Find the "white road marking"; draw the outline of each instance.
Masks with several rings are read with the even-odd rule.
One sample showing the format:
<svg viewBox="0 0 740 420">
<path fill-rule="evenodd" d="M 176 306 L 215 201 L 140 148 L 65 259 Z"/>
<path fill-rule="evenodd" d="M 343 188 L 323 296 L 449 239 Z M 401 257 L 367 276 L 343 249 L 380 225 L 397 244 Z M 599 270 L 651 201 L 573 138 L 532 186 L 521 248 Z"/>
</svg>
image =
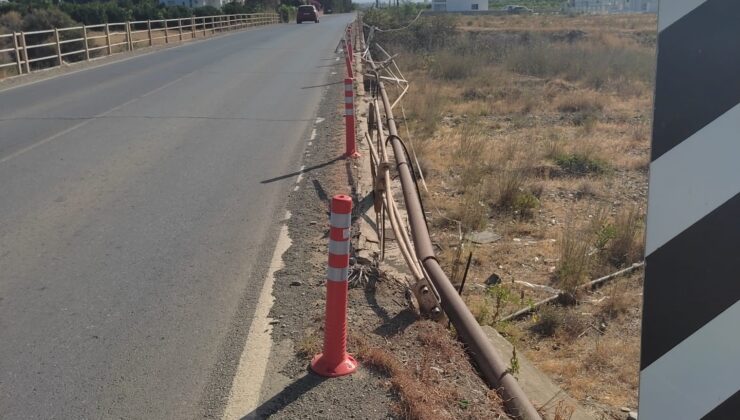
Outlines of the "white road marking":
<svg viewBox="0 0 740 420">
<path fill-rule="evenodd" d="M 296 184 L 299 184 L 301 181 L 303 177 L 303 172 L 305 169 L 305 165 L 302 165 L 300 169 L 300 171 L 296 180 Z"/>
<path fill-rule="evenodd" d="M 311 141 L 315 140 L 316 136 L 317 136 L 317 132 L 315 128 L 314 128 L 311 133 L 310 139 Z"/>
<path fill-rule="evenodd" d="M 244 348 L 239 363 L 223 418 L 229 420 L 243 418 L 247 416 L 256 418 L 253 413 L 259 405 L 262 385 L 265 375 L 272 344 L 271 334 L 272 330 L 271 319 L 268 315 L 274 302 L 273 289 L 276 272 L 284 267 L 283 255 L 292 244 L 288 234 L 287 222 L 281 227 L 276 246 L 264 284 L 260 294 Z M 291 218 L 289 210 L 286 214 L 285 222 Z"/>
<path fill-rule="evenodd" d="M 324 120 L 325 122 L 325 119 L 321 117 L 317 117 L 315 123 L 315 124 L 319 124 L 323 122 Z"/>
</svg>

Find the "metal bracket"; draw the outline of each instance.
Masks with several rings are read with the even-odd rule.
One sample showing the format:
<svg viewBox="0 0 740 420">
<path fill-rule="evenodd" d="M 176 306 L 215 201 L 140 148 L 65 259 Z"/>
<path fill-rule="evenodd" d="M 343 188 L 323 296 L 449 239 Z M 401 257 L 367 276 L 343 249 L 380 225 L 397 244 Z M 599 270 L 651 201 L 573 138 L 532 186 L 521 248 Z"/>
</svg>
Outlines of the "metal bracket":
<svg viewBox="0 0 740 420">
<path fill-rule="evenodd" d="M 440 308 L 440 304 L 436 295 L 430 286 L 427 279 L 425 278 L 419 280 L 413 285 L 412 290 L 417 302 L 420 314 L 424 317 L 433 320 L 437 322 L 441 322 L 445 321 L 446 317 L 444 313 Z"/>
</svg>

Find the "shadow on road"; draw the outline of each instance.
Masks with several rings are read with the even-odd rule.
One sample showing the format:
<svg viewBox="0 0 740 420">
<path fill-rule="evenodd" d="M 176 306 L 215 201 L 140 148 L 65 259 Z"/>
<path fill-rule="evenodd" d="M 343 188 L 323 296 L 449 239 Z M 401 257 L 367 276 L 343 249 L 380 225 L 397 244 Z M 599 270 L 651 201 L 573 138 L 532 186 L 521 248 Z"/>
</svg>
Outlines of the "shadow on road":
<svg viewBox="0 0 740 420">
<path fill-rule="evenodd" d="M 344 159 L 343 154 L 329 161 L 310 167 L 305 168 L 301 170 L 287 174 L 272 178 L 260 181 L 261 184 L 266 184 L 289 178 L 318 169 L 328 166 L 340 160 Z"/>
<path fill-rule="evenodd" d="M 275 413 L 283 409 L 314 388 L 324 382 L 327 379 L 314 374 L 309 371 L 302 377 L 288 386 L 279 393 L 268 400 L 251 412 L 243 416 L 241 420 L 249 420 L 266 418 Z"/>
<path fill-rule="evenodd" d="M 327 84 L 316 85 L 301 87 L 301 89 L 307 89 L 323 87 L 339 84 L 343 84 L 344 82 L 344 80 L 340 80 L 342 81 L 335 82 L 325 83 Z"/>
</svg>

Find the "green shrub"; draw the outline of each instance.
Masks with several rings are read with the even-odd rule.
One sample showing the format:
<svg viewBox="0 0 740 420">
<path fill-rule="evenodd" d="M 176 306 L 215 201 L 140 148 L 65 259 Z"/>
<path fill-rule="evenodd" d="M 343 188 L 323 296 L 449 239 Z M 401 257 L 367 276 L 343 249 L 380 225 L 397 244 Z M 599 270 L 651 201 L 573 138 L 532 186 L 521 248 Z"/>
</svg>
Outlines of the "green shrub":
<svg viewBox="0 0 740 420">
<path fill-rule="evenodd" d="M 397 50 L 399 46 L 412 51 L 435 51 L 452 43 L 455 39 L 457 22 L 455 16 L 447 15 L 421 16 L 414 21 L 419 12 L 424 6 L 411 3 L 406 3 L 399 7 L 378 9 L 374 8 L 367 10 L 363 16 L 364 23 L 383 29 L 407 28 L 403 30 L 387 32 L 375 32 L 376 40 L 387 47 L 391 47 Z"/>
<path fill-rule="evenodd" d="M 24 16 L 22 25 L 24 31 L 32 31 L 45 30 L 55 28 L 60 28 L 76 26 L 75 21 L 68 15 L 56 7 L 51 7 L 47 9 L 38 9 L 29 13 Z"/>
<path fill-rule="evenodd" d="M 533 318 L 533 323 L 531 327 L 531 330 L 544 337 L 553 337 L 562 324 L 562 317 L 560 311 L 551 306 L 547 305 L 539 309 L 535 316 Z"/>
<path fill-rule="evenodd" d="M 608 171 L 609 168 L 607 163 L 599 159 L 584 153 L 574 153 L 570 154 L 562 154 L 555 156 L 554 161 L 565 173 L 572 175 L 602 174 Z"/>
<path fill-rule="evenodd" d="M 278 10 L 278 14 L 280 15 L 281 21 L 285 23 L 290 22 L 296 18 L 296 14 L 297 10 L 296 7 L 284 4 L 281 4 Z"/>
<path fill-rule="evenodd" d="M 221 14 L 221 11 L 219 9 L 212 6 L 201 6 L 203 7 L 194 8 L 193 11 L 194 16 L 198 17 L 209 16 L 216 16 Z"/>
<path fill-rule="evenodd" d="M 517 194 L 512 207 L 514 211 L 519 217 L 527 219 L 531 219 L 534 215 L 534 210 L 540 207 L 540 202 L 538 198 L 532 193 L 528 191 L 524 191 Z"/>
</svg>

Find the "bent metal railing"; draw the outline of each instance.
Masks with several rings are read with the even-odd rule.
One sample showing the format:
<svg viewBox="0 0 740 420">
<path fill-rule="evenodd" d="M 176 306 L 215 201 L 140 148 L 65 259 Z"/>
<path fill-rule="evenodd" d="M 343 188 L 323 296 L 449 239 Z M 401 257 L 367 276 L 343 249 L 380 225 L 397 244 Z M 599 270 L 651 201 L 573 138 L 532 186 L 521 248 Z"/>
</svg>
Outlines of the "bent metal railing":
<svg viewBox="0 0 740 420">
<path fill-rule="evenodd" d="M 423 205 L 415 179 L 416 174 L 404 142 L 399 135 L 393 113 L 393 109 L 407 91 L 409 83 L 391 69 L 391 65 L 400 73 L 393 56 L 371 39 L 376 28 L 371 27 L 366 41 L 361 17 L 351 25 L 349 40 L 353 36 L 358 40 L 352 44 L 360 47 L 358 54 L 367 68 L 365 74 L 371 81 L 371 108 L 376 116 L 368 115 L 374 120 L 368 137 L 372 155 L 376 157 L 374 174 L 387 173 L 390 163 L 384 150 L 389 147 L 394 156 L 396 170 L 403 194 L 403 200 L 411 235 L 407 248 L 413 248 L 414 254 L 408 264 L 416 279 L 423 278 L 434 289 L 442 309 L 448 317 L 488 385 L 499 393 L 510 415 L 515 418 L 525 420 L 542 420 L 538 412 L 499 353 L 494 347 L 441 267 L 435 252 L 426 220 Z M 398 83 L 401 94 L 392 104 L 385 86 L 385 81 Z M 376 185 L 383 185 L 374 192 L 389 198 L 389 176 L 387 181 L 380 177 Z M 386 56 L 383 61 L 377 61 L 373 58 L 371 50 L 378 50 Z M 377 154 L 372 148 L 372 140 L 376 136 L 378 141 Z M 404 238 L 396 233 L 399 244 Z M 382 225 L 379 230 L 384 231 Z"/>
<path fill-rule="evenodd" d="M 36 70 L 57 67 L 71 63 L 90 60 L 137 49 L 187 40 L 250 27 L 278 23 L 280 18 L 274 13 L 225 15 L 98 24 L 34 31 L 0 34 L 0 78 L 9 76 L 26 74 Z"/>
</svg>

